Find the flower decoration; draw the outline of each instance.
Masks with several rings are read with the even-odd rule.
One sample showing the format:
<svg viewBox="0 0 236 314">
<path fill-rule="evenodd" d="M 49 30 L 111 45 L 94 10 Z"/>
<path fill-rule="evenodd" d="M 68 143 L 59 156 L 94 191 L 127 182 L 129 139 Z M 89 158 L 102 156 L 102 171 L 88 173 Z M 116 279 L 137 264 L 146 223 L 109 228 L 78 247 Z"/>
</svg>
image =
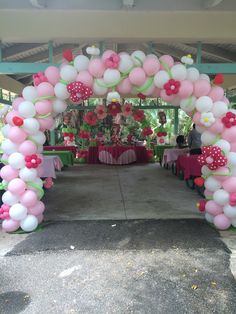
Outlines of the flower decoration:
<svg viewBox="0 0 236 314">
<path fill-rule="evenodd" d="M 89 98 L 93 93 L 91 88 L 83 84 L 83 83 L 79 81 L 77 82 L 73 82 L 68 84 L 67 86 L 67 90 L 70 94 L 70 100 L 75 103 L 79 103 Z"/>
<path fill-rule="evenodd" d="M 143 127 L 142 134 L 144 137 L 149 136 L 153 134 L 153 130 L 149 127 L 145 127 L 144 129 Z"/>
<path fill-rule="evenodd" d="M 202 166 L 205 165 L 211 170 L 216 170 L 217 168 L 225 166 L 227 163 L 227 159 L 223 154 L 221 148 L 217 146 L 206 146 L 202 148 L 202 153 L 199 157 L 198 155 L 198 160 L 199 162 Z"/>
<path fill-rule="evenodd" d="M 125 103 L 123 107 L 122 106 L 122 111 L 124 116 L 127 117 L 131 115 L 132 115 L 132 111 L 133 107 L 131 103 Z"/>
<path fill-rule="evenodd" d="M 119 102 L 120 103 L 121 101 L 121 97 L 119 93 L 117 92 L 109 92 L 107 95 L 107 103 L 115 102 Z"/>
<path fill-rule="evenodd" d="M 227 112 L 225 116 L 222 118 L 222 122 L 226 128 L 231 128 L 231 127 L 236 125 L 236 114 L 235 114 L 232 112 Z"/>
<path fill-rule="evenodd" d="M 95 126 L 97 122 L 97 117 L 95 113 L 91 111 L 90 111 L 86 113 L 84 117 L 84 121 L 91 126 Z"/>
<path fill-rule="evenodd" d="M 95 110 L 96 115 L 97 113 L 97 118 L 100 120 L 102 120 L 106 118 L 107 116 L 107 114 L 106 109 L 104 105 L 98 105 Z"/>
<path fill-rule="evenodd" d="M 120 56 L 118 54 L 114 53 L 112 53 L 110 57 L 106 59 L 105 60 L 105 65 L 107 68 L 116 69 L 118 68 L 120 60 Z"/>
<path fill-rule="evenodd" d="M 85 130 L 80 130 L 79 135 L 78 133 L 79 138 L 84 139 L 89 139 L 90 137 L 90 132 Z"/>
<path fill-rule="evenodd" d="M 117 116 L 117 114 L 121 112 L 121 106 L 119 102 L 113 102 L 108 105 L 108 109 L 109 115 L 110 113 L 113 117 Z"/>
<path fill-rule="evenodd" d="M 181 85 L 180 81 L 174 80 L 175 79 L 171 79 L 166 83 L 164 84 L 164 88 L 166 92 L 166 93 L 168 96 L 175 95 L 179 92 L 180 85 Z"/>
<path fill-rule="evenodd" d="M 145 95 L 142 93 L 138 93 L 137 95 L 141 100 L 145 100 L 146 99 L 146 95 Z"/>
<path fill-rule="evenodd" d="M 140 109 L 139 109 L 135 111 L 133 115 L 134 120 L 138 122 L 142 122 L 144 120 L 145 116 L 144 111 Z"/>
<path fill-rule="evenodd" d="M 5 204 L 3 204 L 0 208 L 0 219 L 2 220 L 6 219 L 10 219 L 9 213 L 10 207 L 9 205 Z"/>
<path fill-rule="evenodd" d="M 188 65 L 192 65 L 194 61 L 193 62 L 192 55 L 190 54 L 187 55 L 182 57 L 181 60 L 182 63 Z"/>
<path fill-rule="evenodd" d="M 42 159 L 40 158 L 35 154 L 31 155 L 25 156 L 25 166 L 30 169 L 32 168 L 36 168 L 42 163 Z"/>
<path fill-rule="evenodd" d="M 88 151 L 86 150 L 80 150 L 77 155 L 78 158 L 87 158 L 88 156 Z"/>
<path fill-rule="evenodd" d="M 215 118 L 212 112 L 204 112 L 203 114 L 202 112 L 200 119 L 200 123 L 206 127 L 210 127 L 215 121 Z"/>
<path fill-rule="evenodd" d="M 134 135 L 130 133 L 129 133 L 127 137 L 127 141 L 130 145 L 134 140 Z"/>
<path fill-rule="evenodd" d="M 205 208 L 207 201 L 208 200 L 202 199 L 200 200 L 199 200 L 197 204 L 197 208 L 198 208 L 200 212 L 204 212 L 205 210 Z"/>
<path fill-rule="evenodd" d="M 204 185 L 205 179 L 202 177 L 198 177 L 194 179 L 194 182 L 196 186 L 202 187 Z"/>
<path fill-rule="evenodd" d="M 34 86 L 38 86 L 40 83 L 44 82 L 48 82 L 48 80 L 46 76 L 45 76 L 43 72 L 39 72 L 33 75 Z"/>
<path fill-rule="evenodd" d="M 167 132 L 163 132 L 165 131 L 161 132 L 161 131 L 157 133 L 158 138 L 159 137 L 163 137 L 167 136 Z"/>
<path fill-rule="evenodd" d="M 13 117 L 12 121 L 14 125 L 18 126 L 22 126 L 24 124 L 24 120 L 20 117 L 16 116 L 14 117 Z"/>
<path fill-rule="evenodd" d="M 154 154 L 154 153 L 153 149 L 149 149 L 151 148 L 147 149 L 147 155 L 149 159 L 153 158 Z"/>
<path fill-rule="evenodd" d="M 236 206 L 236 192 L 231 192 L 229 196 L 229 202 L 230 206 Z"/>
<path fill-rule="evenodd" d="M 72 51 L 70 49 L 66 49 L 68 50 L 63 51 L 63 58 L 69 62 L 72 62 L 74 58 L 73 55 Z"/>
<path fill-rule="evenodd" d="M 53 181 L 51 177 L 47 177 L 44 182 L 44 188 L 49 189 L 53 186 L 54 182 L 53 184 Z"/>
<path fill-rule="evenodd" d="M 215 85 L 220 85 L 224 83 L 224 78 L 223 74 L 217 74 L 214 79 L 213 82 Z"/>
<path fill-rule="evenodd" d="M 91 47 L 87 47 L 86 50 L 87 54 L 94 56 L 96 56 L 100 55 L 100 49 L 94 46 L 89 46 Z"/>
</svg>

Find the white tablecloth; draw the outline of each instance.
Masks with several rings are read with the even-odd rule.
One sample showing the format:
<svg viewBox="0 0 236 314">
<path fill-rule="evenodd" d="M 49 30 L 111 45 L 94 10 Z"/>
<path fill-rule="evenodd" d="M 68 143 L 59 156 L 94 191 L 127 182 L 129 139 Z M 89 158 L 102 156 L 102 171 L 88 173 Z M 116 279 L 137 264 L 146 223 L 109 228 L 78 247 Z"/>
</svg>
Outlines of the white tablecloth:
<svg viewBox="0 0 236 314">
<path fill-rule="evenodd" d="M 163 159 L 165 164 L 171 164 L 177 160 L 178 156 L 185 154 L 188 152 L 189 152 L 189 148 L 181 148 L 183 149 L 176 148 L 172 148 L 170 149 L 165 149 L 163 153 Z"/>
<path fill-rule="evenodd" d="M 58 156 L 44 156 L 42 165 L 40 168 L 40 176 L 44 178 L 49 177 L 56 179 L 56 174 L 55 170 L 61 171 L 61 169 L 63 166 L 63 164 L 61 160 Z"/>
</svg>

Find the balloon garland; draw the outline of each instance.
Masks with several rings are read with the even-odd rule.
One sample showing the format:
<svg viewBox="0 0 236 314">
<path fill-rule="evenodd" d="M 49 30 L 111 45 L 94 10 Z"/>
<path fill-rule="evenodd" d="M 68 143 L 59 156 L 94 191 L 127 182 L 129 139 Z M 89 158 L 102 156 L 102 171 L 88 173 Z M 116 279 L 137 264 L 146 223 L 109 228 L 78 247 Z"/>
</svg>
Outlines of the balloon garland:
<svg viewBox="0 0 236 314">
<path fill-rule="evenodd" d="M 141 51 L 135 51 L 130 55 L 124 52 L 118 54 L 111 50 L 105 51 L 101 56 L 98 47 L 88 47 L 87 52 L 92 58 L 80 54 L 74 58 L 70 50 L 64 53 L 65 62 L 59 68 L 51 66 L 46 69 L 44 73 L 34 74 L 34 85 L 23 88 L 22 96 L 15 99 L 12 105 L 13 110 L 6 115 L 6 124 L 2 129 L 5 139 L 2 144 L 2 161 L 5 165 L 0 172 L 2 179 L 1 189 L 5 189 L 2 199 L 4 204 L 0 209 L 0 213 L 3 220 L 2 227 L 4 231 L 12 232 L 21 227 L 24 231 L 29 232 L 35 230 L 42 221 L 45 208 L 42 199 L 44 192 L 43 188 L 44 182 L 40 179 L 43 145 L 46 139 L 44 133 L 47 129 L 53 129 L 55 116 L 65 111 L 67 107 L 66 100 L 70 99 L 73 103 L 77 104 L 91 96 L 107 96 L 108 102 L 111 102 L 112 93 L 116 91 L 116 96 L 137 95 L 141 98 L 150 97 L 159 97 L 175 106 L 180 106 L 195 122 L 197 130 L 202 133 L 203 156 L 199 157 L 202 167 L 202 178 L 196 182 L 204 181 L 206 201 L 201 202 L 200 210 L 205 213 L 206 219 L 220 229 L 227 229 L 232 225 L 236 227 L 236 127 L 235 123 L 236 111 L 229 108 L 229 101 L 225 98 L 223 88 L 215 85 L 223 82 L 223 77 L 219 74 L 212 83 L 209 77 L 190 65 L 194 62 L 189 55 L 181 59 L 182 63 L 176 62 L 170 55 L 164 55 L 159 58 L 152 54 L 148 55 Z M 137 120 L 142 121 L 143 113 L 140 111 L 133 114 Z M 102 108 L 97 108 L 97 114 L 103 116 Z M 94 121 L 94 116 L 90 114 L 87 121 Z"/>
</svg>

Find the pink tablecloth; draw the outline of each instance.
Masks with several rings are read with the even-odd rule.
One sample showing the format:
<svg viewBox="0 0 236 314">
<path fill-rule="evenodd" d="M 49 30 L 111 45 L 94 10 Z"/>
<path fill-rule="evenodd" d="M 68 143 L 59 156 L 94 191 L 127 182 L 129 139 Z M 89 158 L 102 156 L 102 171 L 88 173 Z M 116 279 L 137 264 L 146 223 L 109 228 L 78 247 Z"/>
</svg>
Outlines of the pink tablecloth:
<svg viewBox="0 0 236 314">
<path fill-rule="evenodd" d="M 63 164 L 61 160 L 58 156 L 45 156 L 43 157 L 43 161 L 40 171 L 41 171 L 40 176 L 41 177 L 45 178 L 47 177 L 56 178 L 56 174 L 55 170 L 56 170 L 60 171 L 63 166 Z"/>
<path fill-rule="evenodd" d="M 176 168 L 177 174 L 181 171 L 183 171 L 184 175 L 184 179 L 187 180 L 192 176 L 194 177 L 198 177 L 201 176 L 201 166 L 198 161 L 198 159 L 197 161 L 198 155 L 180 155 L 177 159 L 176 164 Z"/>
<path fill-rule="evenodd" d="M 131 146 L 116 146 L 112 147 L 104 146 L 99 146 L 98 151 L 98 156 L 99 160 L 101 163 L 118 165 L 127 164 L 133 163 L 136 162 L 136 157 L 135 148 Z"/>
<path fill-rule="evenodd" d="M 76 156 L 77 148 L 74 146 L 44 146 L 44 150 L 47 151 L 54 151 L 52 150 L 59 151 L 71 151 L 73 154 L 75 158 Z"/>
<path fill-rule="evenodd" d="M 165 164 L 171 164 L 177 160 L 178 156 L 185 154 L 190 150 L 187 148 L 180 149 L 178 148 L 168 148 L 170 149 L 165 149 L 163 155 L 163 159 Z"/>
</svg>

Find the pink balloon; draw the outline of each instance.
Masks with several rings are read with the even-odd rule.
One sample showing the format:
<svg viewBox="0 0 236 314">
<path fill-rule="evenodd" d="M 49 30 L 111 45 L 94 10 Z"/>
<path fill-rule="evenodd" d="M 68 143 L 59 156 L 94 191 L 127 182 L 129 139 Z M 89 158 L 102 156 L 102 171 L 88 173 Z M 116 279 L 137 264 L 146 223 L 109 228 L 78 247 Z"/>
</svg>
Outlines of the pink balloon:
<svg viewBox="0 0 236 314">
<path fill-rule="evenodd" d="M 229 102 L 228 97 L 227 99 L 224 95 L 221 100 L 222 101 L 227 104 L 229 104 Z"/>
<path fill-rule="evenodd" d="M 170 69 L 174 64 L 174 60 L 171 56 L 167 55 L 164 55 L 160 57 L 159 60 L 161 65 L 160 69 L 162 70 L 166 70 L 166 66 Z"/>
<path fill-rule="evenodd" d="M 21 204 L 27 207 L 34 207 L 38 201 L 38 200 L 36 192 L 35 192 L 31 190 L 26 190 L 22 195 L 20 199 Z"/>
<path fill-rule="evenodd" d="M 47 117 L 49 118 L 38 118 L 37 121 L 38 121 L 40 125 L 40 129 L 44 130 L 49 129 L 53 126 L 54 122 L 54 119 L 51 117 Z"/>
<path fill-rule="evenodd" d="M 193 83 L 187 80 L 183 80 L 185 81 L 181 81 L 181 84 L 179 89 L 178 96 L 182 99 L 187 98 L 192 95 L 193 91 Z"/>
<path fill-rule="evenodd" d="M 28 140 L 24 141 L 21 145 L 20 143 L 19 149 L 19 152 L 24 155 L 29 155 L 36 154 L 37 152 L 37 147 L 32 141 Z"/>
<path fill-rule="evenodd" d="M 209 131 L 215 133 L 222 133 L 224 129 L 224 125 L 221 120 L 222 119 L 218 119 L 210 126 Z"/>
<path fill-rule="evenodd" d="M 196 112 L 193 117 L 193 122 L 198 125 L 200 124 L 200 122 L 201 114 L 198 112 Z"/>
<path fill-rule="evenodd" d="M 170 96 L 165 93 L 167 92 L 163 89 L 162 91 L 161 89 L 160 96 L 164 101 L 168 102 L 172 102 L 175 96 L 176 95 L 170 95 Z"/>
<path fill-rule="evenodd" d="M 44 73 L 48 80 L 48 82 L 52 84 L 52 85 L 56 85 L 60 79 L 60 72 L 58 68 L 53 66 L 48 67 L 45 71 L 45 73 Z"/>
<path fill-rule="evenodd" d="M 95 77 L 96 78 L 101 78 L 103 76 L 105 69 L 105 67 L 101 59 L 97 58 L 96 59 L 90 60 L 89 64 L 88 69 L 91 75 Z"/>
<path fill-rule="evenodd" d="M 11 219 L 7 219 L 3 221 L 2 224 L 2 229 L 6 232 L 13 232 L 17 230 L 20 226 L 20 221 L 18 221 Z"/>
<path fill-rule="evenodd" d="M 36 216 L 40 215 L 44 212 L 45 208 L 44 204 L 40 201 L 38 201 L 35 206 L 32 207 L 28 209 L 28 213 Z"/>
<path fill-rule="evenodd" d="M 152 56 L 146 58 L 143 64 L 143 68 L 147 76 L 152 76 L 156 74 L 160 69 L 160 63 L 158 59 Z"/>
<path fill-rule="evenodd" d="M 22 97 L 19 97 L 15 98 L 12 104 L 12 106 L 14 110 L 18 110 L 19 104 L 24 101 L 24 98 Z"/>
<path fill-rule="evenodd" d="M 8 185 L 8 190 L 12 193 L 17 195 L 21 195 L 25 192 L 26 186 L 25 182 L 22 180 L 18 178 L 14 178 L 16 179 L 11 180 Z"/>
<path fill-rule="evenodd" d="M 49 96 L 54 96 L 54 89 L 53 85 L 48 82 L 43 82 L 39 84 L 36 88 L 38 93 L 38 97 Z"/>
<path fill-rule="evenodd" d="M 236 142 L 232 142 L 234 143 L 231 143 L 231 152 L 236 152 Z"/>
<path fill-rule="evenodd" d="M 18 112 L 14 110 L 13 110 L 9 112 L 8 113 L 5 118 L 7 123 L 11 125 L 14 125 L 12 119 L 16 116 L 20 116 Z"/>
<path fill-rule="evenodd" d="M 13 168 L 9 165 L 5 165 L 5 166 L 1 168 L 0 172 L 0 176 L 3 177 L 1 178 L 7 181 L 10 181 L 18 177 L 19 173 L 19 170 Z"/>
<path fill-rule="evenodd" d="M 45 215 L 41 214 L 36 216 L 38 220 L 38 224 L 39 224 L 43 221 L 44 217 L 44 216 Z"/>
<path fill-rule="evenodd" d="M 121 94 L 127 94 L 131 93 L 132 87 L 132 85 L 129 79 L 130 78 L 125 78 L 127 79 L 122 80 L 120 84 L 117 87 L 117 91 Z"/>
<path fill-rule="evenodd" d="M 199 97 L 208 95 L 211 89 L 210 83 L 207 81 L 209 80 L 201 79 L 194 82 L 194 96 Z"/>
<path fill-rule="evenodd" d="M 50 113 L 51 111 L 52 113 L 53 107 L 52 102 L 51 102 L 48 100 L 42 100 L 44 101 L 40 101 L 36 102 L 35 107 L 38 115 L 46 115 Z"/>
<path fill-rule="evenodd" d="M 221 182 L 222 182 L 228 179 L 230 177 L 226 175 L 230 173 L 230 172 L 228 167 L 221 167 L 216 170 L 217 173 L 226 174 L 225 176 L 222 175 L 218 176 L 214 176 L 215 179 Z"/>
<path fill-rule="evenodd" d="M 224 139 L 229 142 L 235 142 L 236 138 L 236 126 L 233 126 L 233 127 L 225 129 L 222 133 L 222 139 Z"/>
<path fill-rule="evenodd" d="M 231 224 L 231 220 L 223 214 L 220 214 L 214 217 L 214 224 L 216 227 L 217 228 L 221 230 L 225 230 L 229 228 Z"/>
<path fill-rule="evenodd" d="M 222 213 L 223 213 L 223 207 L 217 204 L 215 201 L 211 200 L 206 203 L 205 208 L 206 212 L 214 216 L 218 215 Z"/>
<path fill-rule="evenodd" d="M 27 136 L 26 132 L 22 129 L 16 126 L 12 126 L 9 131 L 8 136 L 9 139 L 14 143 L 19 144 L 25 141 L 25 140 Z"/>
<path fill-rule="evenodd" d="M 103 62 L 113 54 L 117 53 L 116 52 L 112 50 L 106 50 L 103 54 L 102 56 L 102 60 Z"/>
<path fill-rule="evenodd" d="M 220 101 L 224 95 L 224 89 L 221 87 L 217 86 L 213 86 L 211 89 L 209 94 L 207 95 L 214 101 L 212 102 Z"/>
<path fill-rule="evenodd" d="M 131 71 L 129 74 L 129 79 L 131 83 L 132 84 L 138 86 L 140 86 L 144 84 L 146 80 L 146 75 L 144 71 L 141 67 L 137 67 L 132 70 Z"/>
<path fill-rule="evenodd" d="M 91 87 L 93 86 L 93 78 L 92 76 L 88 71 L 84 70 L 85 71 L 80 71 L 78 75 L 77 76 L 76 81 L 79 81 L 86 85 L 86 86 Z"/>
<path fill-rule="evenodd" d="M 222 185 L 224 189 L 225 190 L 230 193 L 232 192 L 236 192 L 236 177 L 229 177 L 228 179 L 224 181 Z"/>
<path fill-rule="evenodd" d="M 156 97 L 160 97 L 161 89 L 160 89 L 156 87 L 153 92 L 152 95 L 152 96 L 156 98 Z"/>
</svg>

